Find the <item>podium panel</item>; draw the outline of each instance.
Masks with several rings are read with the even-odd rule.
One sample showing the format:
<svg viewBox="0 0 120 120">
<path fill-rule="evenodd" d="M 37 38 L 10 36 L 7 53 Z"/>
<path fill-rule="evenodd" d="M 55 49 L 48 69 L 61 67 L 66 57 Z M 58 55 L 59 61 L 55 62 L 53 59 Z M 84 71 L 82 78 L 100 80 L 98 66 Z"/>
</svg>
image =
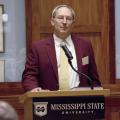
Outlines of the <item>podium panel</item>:
<svg viewBox="0 0 120 120">
<path fill-rule="evenodd" d="M 104 119 L 105 103 L 104 96 L 77 96 L 75 97 L 53 97 L 45 98 L 47 97 L 39 98 L 32 98 L 32 99 L 33 107 L 32 105 L 33 113 L 33 120 L 93 120 Z"/>
<path fill-rule="evenodd" d="M 63 91 L 47 92 L 31 93 L 27 93 L 22 96 L 20 98 L 23 103 L 24 101 L 24 106 L 25 120 L 66 120 L 104 120 L 105 116 L 105 100 L 104 95 L 108 95 L 109 93 L 109 91 L 105 90 L 97 90 L 99 91 L 93 90 L 89 90 L 91 91 Z M 95 94 L 96 93 L 98 94 Z"/>
</svg>

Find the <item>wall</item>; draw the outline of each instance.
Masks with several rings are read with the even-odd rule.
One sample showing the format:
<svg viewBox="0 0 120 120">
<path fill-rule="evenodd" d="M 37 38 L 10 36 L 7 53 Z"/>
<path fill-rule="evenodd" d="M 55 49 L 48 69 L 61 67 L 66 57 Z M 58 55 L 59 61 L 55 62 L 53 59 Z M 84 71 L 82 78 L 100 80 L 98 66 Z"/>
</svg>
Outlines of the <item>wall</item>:
<svg viewBox="0 0 120 120">
<path fill-rule="evenodd" d="M 4 39 L 5 45 L 5 51 L 4 53 L 0 53 L 0 59 L 4 59 L 5 61 L 5 79 L 7 82 L 10 81 L 20 81 L 21 79 L 21 74 L 23 70 L 24 66 L 25 52 L 26 51 L 25 48 L 26 45 L 24 44 L 26 43 L 25 36 L 25 11 L 24 0 L 0 0 L 0 4 L 3 4 L 4 6 L 4 10 L 7 15 L 8 13 L 8 22 L 4 23 L 4 27 L 5 41 Z"/>
</svg>

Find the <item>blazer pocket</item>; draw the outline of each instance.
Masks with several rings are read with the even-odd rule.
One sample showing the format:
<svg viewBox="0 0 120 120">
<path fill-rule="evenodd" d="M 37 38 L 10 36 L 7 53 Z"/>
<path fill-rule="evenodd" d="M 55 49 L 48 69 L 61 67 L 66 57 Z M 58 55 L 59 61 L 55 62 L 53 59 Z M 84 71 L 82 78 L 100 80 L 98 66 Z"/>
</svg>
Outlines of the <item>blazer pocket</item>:
<svg viewBox="0 0 120 120">
<path fill-rule="evenodd" d="M 90 57 L 86 56 L 82 58 L 82 63 L 83 67 L 84 65 L 88 65 L 89 63 L 89 58 Z"/>
</svg>

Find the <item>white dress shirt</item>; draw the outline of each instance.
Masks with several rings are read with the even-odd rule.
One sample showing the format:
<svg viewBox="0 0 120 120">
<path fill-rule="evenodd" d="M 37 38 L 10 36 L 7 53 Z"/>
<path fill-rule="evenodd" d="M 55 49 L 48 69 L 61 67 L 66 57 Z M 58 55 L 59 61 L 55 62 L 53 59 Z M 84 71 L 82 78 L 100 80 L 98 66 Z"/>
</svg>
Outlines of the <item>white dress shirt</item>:
<svg viewBox="0 0 120 120">
<path fill-rule="evenodd" d="M 69 35 L 64 41 L 68 49 L 70 50 L 73 57 L 72 62 L 73 65 L 76 70 L 78 69 L 77 64 L 76 55 L 74 45 L 72 41 L 71 35 Z M 79 75 L 70 67 L 72 66 L 69 66 L 69 74 L 70 76 L 69 85 L 71 89 L 74 88 L 78 87 L 80 83 L 79 79 Z M 54 34 L 53 35 L 55 46 L 57 61 L 57 65 L 59 69 L 60 66 L 60 45 L 62 41 L 63 43 L 63 40 L 59 38 Z"/>
</svg>

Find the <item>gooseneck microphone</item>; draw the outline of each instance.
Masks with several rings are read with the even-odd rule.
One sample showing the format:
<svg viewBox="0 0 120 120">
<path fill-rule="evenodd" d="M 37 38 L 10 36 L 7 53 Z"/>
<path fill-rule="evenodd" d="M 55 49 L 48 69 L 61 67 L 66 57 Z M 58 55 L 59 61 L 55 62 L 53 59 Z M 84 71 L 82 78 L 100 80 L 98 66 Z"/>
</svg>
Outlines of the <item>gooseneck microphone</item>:
<svg viewBox="0 0 120 120">
<path fill-rule="evenodd" d="M 64 50 L 66 57 L 67 55 L 68 61 L 68 62 L 73 70 L 80 75 L 81 75 L 85 76 L 88 80 L 89 86 L 90 84 L 91 89 L 94 89 L 93 82 L 93 80 L 87 75 L 81 72 L 80 72 L 74 68 L 71 60 L 73 59 L 72 53 L 71 52 L 67 47 L 64 42 L 61 44 L 60 43 L 60 47 Z"/>
<path fill-rule="evenodd" d="M 67 47 L 63 41 L 60 45 L 60 48 L 61 46 L 64 51 L 66 56 L 67 56 L 68 60 L 72 60 L 73 58 L 72 54 L 71 53 Z"/>
</svg>

